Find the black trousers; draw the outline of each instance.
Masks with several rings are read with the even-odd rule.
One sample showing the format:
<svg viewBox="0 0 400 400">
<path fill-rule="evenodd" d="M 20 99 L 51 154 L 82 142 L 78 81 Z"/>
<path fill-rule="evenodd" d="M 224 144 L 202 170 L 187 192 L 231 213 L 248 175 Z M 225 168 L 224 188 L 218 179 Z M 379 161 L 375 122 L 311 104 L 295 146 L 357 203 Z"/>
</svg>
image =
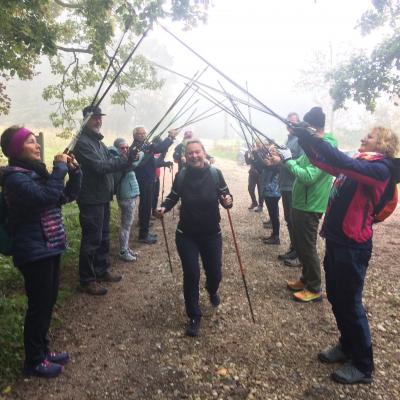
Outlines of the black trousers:
<svg viewBox="0 0 400 400">
<path fill-rule="evenodd" d="M 102 276 L 107 272 L 110 267 L 109 249 L 110 245 L 109 240 L 110 203 L 106 203 L 98 205 L 78 204 L 80 212 L 79 218 L 82 232 L 79 260 L 79 274 L 81 284 L 87 284 L 92 281 L 96 281 L 96 277 Z"/>
<path fill-rule="evenodd" d="M 147 237 L 149 233 L 149 228 L 151 213 L 152 212 L 153 198 L 154 182 L 152 181 L 149 182 L 145 180 L 138 180 L 139 187 L 140 191 L 140 199 L 138 217 L 139 215 L 139 239 L 143 239 Z"/>
<path fill-rule="evenodd" d="M 294 249 L 293 228 L 292 218 L 291 214 L 292 204 L 292 191 L 281 191 L 282 200 L 284 215 L 285 222 L 286 222 L 289 235 L 290 239 L 290 250 Z"/>
<path fill-rule="evenodd" d="M 256 204 L 262 207 L 263 203 L 261 189 L 262 191 L 262 186 L 260 183 L 260 178 L 261 174 L 259 173 L 254 173 L 254 172 L 250 170 L 249 172 L 248 181 L 248 191 L 251 198 L 252 204 Z M 257 188 L 258 202 L 255 193 L 255 189 Z"/>
<path fill-rule="evenodd" d="M 49 344 L 48 331 L 50 326 L 53 308 L 56 302 L 58 294 L 59 282 L 60 255 L 58 255 L 22 265 L 18 267 L 24 278 L 26 294 L 28 298 L 28 306 L 25 317 L 24 330 L 25 364 L 30 367 L 34 367 L 44 361 L 49 350 Z"/>
<path fill-rule="evenodd" d="M 272 224 L 272 235 L 277 236 L 279 236 L 280 230 L 279 209 L 279 203 L 280 197 L 267 197 L 266 196 L 265 201 L 270 219 Z"/>
<path fill-rule="evenodd" d="M 191 319 L 201 318 L 201 312 L 199 304 L 199 288 L 200 274 L 199 255 L 200 255 L 206 275 L 206 288 L 209 294 L 215 294 L 218 290 L 222 275 L 221 271 L 222 245 L 222 238 L 220 232 L 210 236 L 191 236 L 183 234 L 178 231 L 176 233 L 176 242 L 178 253 L 182 263 L 183 273 L 183 281 L 185 305 L 187 315 Z"/>
</svg>

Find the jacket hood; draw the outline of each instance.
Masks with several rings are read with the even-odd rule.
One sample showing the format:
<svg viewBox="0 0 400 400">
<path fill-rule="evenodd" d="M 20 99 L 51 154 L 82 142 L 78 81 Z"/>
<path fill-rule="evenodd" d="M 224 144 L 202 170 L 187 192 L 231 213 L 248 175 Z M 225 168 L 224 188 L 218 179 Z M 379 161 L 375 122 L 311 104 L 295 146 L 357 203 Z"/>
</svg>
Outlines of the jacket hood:
<svg viewBox="0 0 400 400">
<path fill-rule="evenodd" d="M 34 171 L 15 166 L 6 166 L 4 167 L 0 167 L 0 186 L 3 186 L 6 178 L 11 174 L 14 173 L 18 172 L 27 173 L 34 173 L 32 172 Z"/>
</svg>

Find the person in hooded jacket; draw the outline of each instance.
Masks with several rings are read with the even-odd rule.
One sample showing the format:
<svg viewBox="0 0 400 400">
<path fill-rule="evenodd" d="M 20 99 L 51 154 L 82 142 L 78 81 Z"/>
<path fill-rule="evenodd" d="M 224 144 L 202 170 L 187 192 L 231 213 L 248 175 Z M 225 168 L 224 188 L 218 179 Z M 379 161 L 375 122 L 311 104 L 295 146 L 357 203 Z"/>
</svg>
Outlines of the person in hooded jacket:
<svg viewBox="0 0 400 400">
<path fill-rule="evenodd" d="M 67 352 L 50 352 L 48 332 L 50 326 L 52 311 L 58 296 L 60 265 L 60 256 L 66 249 L 66 236 L 61 211 L 61 206 L 76 199 L 81 186 L 82 172 L 72 156 L 58 153 L 54 158 L 53 169 L 50 174 L 41 160 L 40 147 L 35 136 L 29 129 L 17 126 L 12 126 L 4 131 L 1 137 L 1 149 L 8 158 L 8 166 L 1 169 L 2 195 L 6 205 L 8 217 L 7 227 L 12 241 L 11 252 L 14 264 L 23 275 L 28 303 L 24 326 L 24 344 L 25 352 L 24 373 L 28 376 L 36 376 L 49 378 L 58 376 L 63 371 L 63 366 L 70 360 Z M 64 186 L 64 177 L 69 174 L 69 181 Z"/>
<path fill-rule="evenodd" d="M 114 190 L 120 211 L 120 222 L 119 239 L 120 249 L 119 258 L 124 261 L 131 262 L 136 261 L 138 257 L 138 253 L 129 247 L 129 241 L 131 229 L 133 223 L 137 200 L 140 193 L 139 187 L 134 170 L 140 163 L 143 158 L 143 152 L 139 152 L 139 156 L 138 160 L 134 162 L 129 170 L 121 171 L 114 173 Z M 117 156 L 128 157 L 129 145 L 125 139 L 121 138 L 117 138 L 114 142 L 114 146 L 109 148 L 111 154 Z"/>
<path fill-rule="evenodd" d="M 331 304 L 340 335 L 339 342 L 323 350 L 318 355 L 319 360 L 326 363 L 347 362 L 330 376 L 334 381 L 345 384 L 371 383 L 374 367 L 371 334 L 366 313 L 362 303 L 362 296 L 365 278 L 372 251 L 373 224 L 379 217 L 379 211 L 394 198 L 397 206 L 397 199 L 394 195 L 399 174 L 399 167 L 394 158 L 399 149 L 399 139 L 391 130 L 383 127 L 374 127 L 361 142 L 359 153 L 351 157 L 331 146 L 316 135 L 311 134 L 307 129 L 296 129 L 295 133 L 299 138 L 299 142 L 312 163 L 322 170 L 336 177 L 330 193 L 329 201 L 320 235 L 326 239 L 326 248 L 324 262 L 327 298 Z"/>
</svg>

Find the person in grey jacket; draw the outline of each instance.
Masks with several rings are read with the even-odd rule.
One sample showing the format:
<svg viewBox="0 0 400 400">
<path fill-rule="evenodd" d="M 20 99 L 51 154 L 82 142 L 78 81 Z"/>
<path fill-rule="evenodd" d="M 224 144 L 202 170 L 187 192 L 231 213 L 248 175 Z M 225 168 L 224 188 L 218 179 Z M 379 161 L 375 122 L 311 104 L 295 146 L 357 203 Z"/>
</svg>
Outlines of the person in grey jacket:
<svg viewBox="0 0 400 400">
<path fill-rule="evenodd" d="M 77 201 L 80 212 L 79 216 L 82 234 L 79 258 L 79 268 L 80 290 L 91 295 L 105 295 L 108 290 L 102 286 L 97 282 L 119 282 L 122 276 L 110 274 L 109 241 L 110 202 L 113 199 L 114 185 L 113 172 L 128 170 L 137 155 L 134 151 L 129 152 L 129 157 L 113 156 L 102 141 L 103 137 L 100 132 L 103 115 L 99 107 L 88 106 L 83 109 L 84 118 L 91 112 L 93 113 L 78 140 L 73 152 L 81 166 L 83 177 L 81 191 Z"/>
<path fill-rule="evenodd" d="M 121 171 L 114 173 L 114 191 L 116 195 L 119 208 L 121 221 L 119 233 L 120 252 L 119 257 L 124 261 L 137 261 L 138 253 L 129 248 L 129 241 L 132 223 L 133 223 L 137 199 L 140 193 L 138 184 L 134 170 L 140 163 L 144 156 L 143 152 L 139 152 L 139 159 L 132 164 L 132 168 L 126 171 Z M 129 146 L 126 140 L 122 138 L 117 138 L 114 142 L 114 146 L 109 148 L 111 154 L 118 156 L 120 155 L 127 158 L 129 149 Z"/>
<path fill-rule="evenodd" d="M 295 177 L 288 169 L 281 165 L 279 176 L 279 185 L 281 194 L 284 213 L 284 218 L 287 225 L 290 241 L 289 248 L 287 252 L 278 256 L 278 259 L 285 261 L 285 265 L 290 266 L 295 266 L 296 264 L 297 254 L 294 248 L 293 231 L 291 214 L 292 204 L 292 190 L 295 178 Z M 299 158 L 304 153 L 298 142 L 298 138 L 292 134 L 292 130 L 288 126 L 288 135 L 286 145 L 290 150 L 292 154 L 292 158 L 295 159 Z M 295 124 L 300 121 L 298 113 L 292 112 L 288 114 L 287 120 Z"/>
</svg>

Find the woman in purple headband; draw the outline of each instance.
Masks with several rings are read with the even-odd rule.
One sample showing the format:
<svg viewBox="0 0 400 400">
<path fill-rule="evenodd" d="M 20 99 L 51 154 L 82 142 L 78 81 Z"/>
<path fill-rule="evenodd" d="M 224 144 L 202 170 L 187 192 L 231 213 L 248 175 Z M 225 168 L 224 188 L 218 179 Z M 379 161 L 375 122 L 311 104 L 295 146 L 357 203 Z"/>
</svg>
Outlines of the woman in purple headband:
<svg viewBox="0 0 400 400">
<path fill-rule="evenodd" d="M 58 296 L 60 256 L 66 249 L 66 239 L 60 206 L 76 199 L 80 189 L 82 173 L 74 158 L 64 154 L 55 154 L 52 173 L 48 172 L 40 157 L 40 147 L 35 136 L 29 129 L 13 126 L 3 132 L 0 142 L 3 153 L 8 157 L 9 165 L 0 170 L 0 183 L 2 187 L 2 195 L 6 205 L 8 214 L 7 228 L 12 240 L 11 252 L 14 264 L 21 272 L 24 278 L 26 292 L 28 299 L 28 307 L 25 318 L 24 331 L 25 362 L 24 373 L 29 376 L 54 377 L 60 374 L 70 357 L 67 352 L 51 352 L 49 348 L 48 332 L 51 320 L 52 310 Z M 69 179 L 65 186 L 64 179 L 68 172 Z"/>
</svg>

